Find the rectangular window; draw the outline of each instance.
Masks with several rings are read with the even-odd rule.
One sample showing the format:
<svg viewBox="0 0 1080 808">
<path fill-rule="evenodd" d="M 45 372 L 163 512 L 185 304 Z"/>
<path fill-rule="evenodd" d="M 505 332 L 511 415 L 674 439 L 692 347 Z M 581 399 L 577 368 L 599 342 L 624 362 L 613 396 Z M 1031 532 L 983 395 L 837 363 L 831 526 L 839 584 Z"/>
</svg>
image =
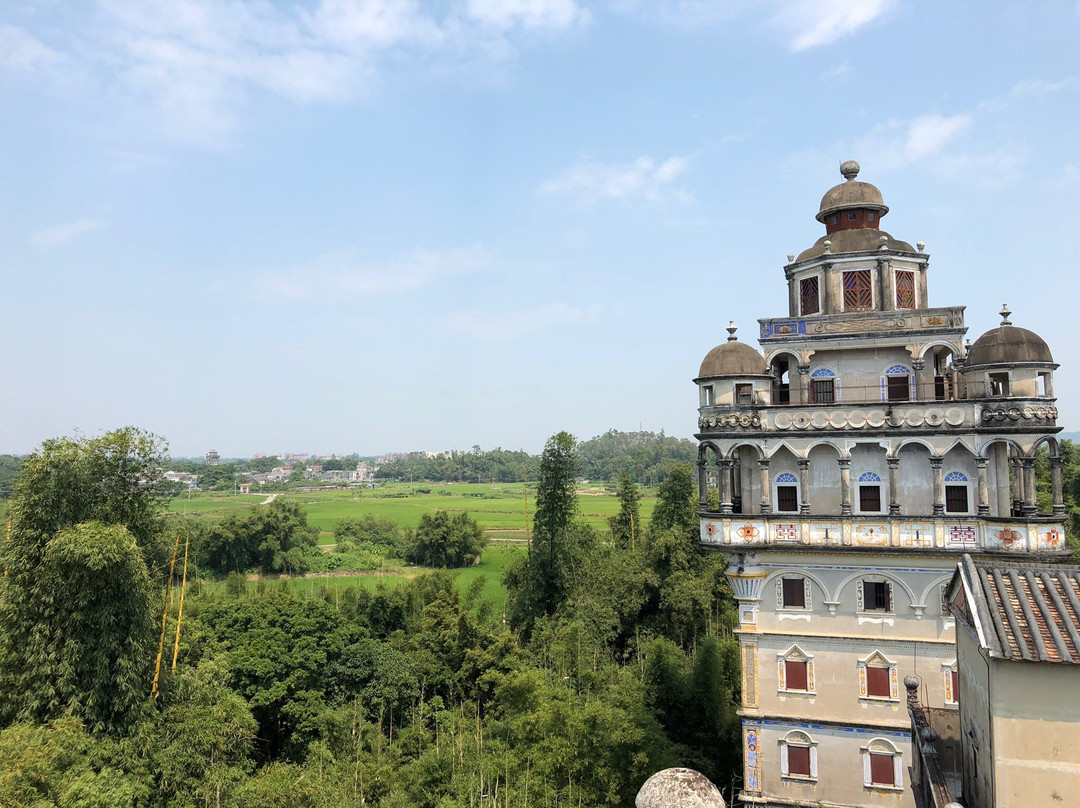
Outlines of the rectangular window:
<svg viewBox="0 0 1080 808">
<path fill-rule="evenodd" d="M 890 677 L 890 672 L 888 668 L 884 667 L 875 667 L 871 666 L 867 668 L 867 693 L 870 697 L 887 698 L 891 698 Z"/>
<path fill-rule="evenodd" d="M 843 273 L 843 296 L 845 310 L 867 310 L 872 308 L 873 304 L 871 270 L 856 270 Z"/>
<path fill-rule="evenodd" d="M 952 703 L 959 703 L 958 692 L 958 672 L 954 670 L 950 671 L 951 685 L 951 689 Z"/>
<path fill-rule="evenodd" d="M 828 379 L 815 379 L 811 381 L 811 403 L 818 404 L 828 403 L 827 404 L 835 403 L 835 391 L 834 380 L 830 378 Z"/>
<path fill-rule="evenodd" d="M 780 512 L 798 512 L 798 507 L 797 486 L 789 485 L 777 485 L 777 510 Z"/>
<path fill-rule="evenodd" d="M 896 303 L 896 309 L 914 309 L 916 306 L 914 272 L 897 270 L 895 273 Z"/>
<path fill-rule="evenodd" d="M 750 384 L 736 384 L 735 389 L 736 403 L 742 405 L 749 405 L 753 403 L 753 386 Z"/>
<path fill-rule="evenodd" d="M 887 400 L 891 402 L 909 401 L 910 397 L 910 376 L 906 375 L 891 375 L 886 376 L 887 384 Z"/>
<path fill-rule="evenodd" d="M 811 777 L 810 760 L 810 748 L 805 746 L 798 746 L 787 744 L 788 768 L 788 775 L 794 776 Z"/>
<path fill-rule="evenodd" d="M 860 485 L 859 489 L 860 503 L 860 510 L 864 512 L 877 513 L 881 511 L 881 507 L 880 486 L 874 485 Z"/>
<path fill-rule="evenodd" d="M 784 578 L 782 584 L 783 607 L 788 608 L 805 608 L 806 604 L 805 591 L 805 584 L 803 578 Z"/>
<path fill-rule="evenodd" d="M 871 211 L 867 214 L 868 221 L 874 221 L 875 219 L 875 212 Z"/>
<path fill-rule="evenodd" d="M 808 688 L 807 663 L 803 661 L 785 660 L 785 684 L 787 690 L 800 691 L 806 691 Z"/>
<path fill-rule="evenodd" d="M 966 485 L 945 485 L 945 500 L 946 512 L 951 513 L 968 513 L 968 489 Z"/>
<path fill-rule="evenodd" d="M 890 583 L 886 581 L 876 582 L 868 581 L 864 583 L 864 611 L 882 611 L 886 612 L 890 611 L 891 592 L 890 587 Z"/>
<path fill-rule="evenodd" d="M 704 395 L 704 402 L 703 406 L 712 406 L 714 403 L 714 393 L 713 388 L 710 384 L 709 386 L 702 387 Z"/>
<path fill-rule="evenodd" d="M 849 212 L 848 216 L 848 220 L 851 221 L 856 221 L 856 213 L 854 212 Z"/>
<path fill-rule="evenodd" d="M 1009 373 L 993 373 L 989 375 L 990 385 L 990 394 L 993 396 L 1010 396 L 1009 381 Z"/>
<path fill-rule="evenodd" d="M 800 312 L 802 315 L 817 314 L 820 310 L 819 283 L 819 278 L 815 276 L 809 278 L 805 278 L 800 281 Z"/>
<path fill-rule="evenodd" d="M 870 759 L 870 779 L 872 784 L 877 785 L 895 786 L 895 780 L 894 757 L 888 754 L 876 753 L 871 752 L 869 755 Z"/>
</svg>

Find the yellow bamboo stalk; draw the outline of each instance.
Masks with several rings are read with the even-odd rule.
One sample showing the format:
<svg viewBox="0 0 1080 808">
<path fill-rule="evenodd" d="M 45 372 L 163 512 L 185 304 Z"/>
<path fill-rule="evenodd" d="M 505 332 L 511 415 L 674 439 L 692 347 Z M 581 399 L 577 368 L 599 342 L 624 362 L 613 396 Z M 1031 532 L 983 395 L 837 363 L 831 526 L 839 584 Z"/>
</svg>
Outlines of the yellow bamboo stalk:
<svg viewBox="0 0 1080 808">
<path fill-rule="evenodd" d="M 527 480 L 527 472 L 523 470 L 524 500 L 525 527 L 526 531 L 527 549 L 527 555 L 531 555 L 531 541 L 529 525 L 529 502 Z"/>
<path fill-rule="evenodd" d="M 171 671 L 175 672 L 178 656 L 184 602 L 186 590 L 186 579 L 188 564 L 190 533 L 185 539 L 185 551 L 181 590 L 178 612 L 178 619 L 172 660 Z"/>
<path fill-rule="evenodd" d="M 158 687 L 163 651 L 170 591 L 180 537 L 178 532 L 176 538 L 165 591 L 162 624 L 151 691 L 151 698 L 157 699 Z"/>
</svg>

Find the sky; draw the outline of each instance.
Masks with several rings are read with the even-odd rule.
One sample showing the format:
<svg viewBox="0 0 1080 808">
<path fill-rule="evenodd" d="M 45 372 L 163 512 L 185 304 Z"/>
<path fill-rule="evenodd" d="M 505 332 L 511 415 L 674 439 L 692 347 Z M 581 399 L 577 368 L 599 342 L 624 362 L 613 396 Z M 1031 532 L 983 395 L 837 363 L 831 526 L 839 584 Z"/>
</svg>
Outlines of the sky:
<svg viewBox="0 0 1080 808">
<path fill-rule="evenodd" d="M 504 447 L 536 452 L 558 430 L 586 439 L 612 428 L 691 436 L 696 429 L 698 364 L 734 319 L 741 338 L 755 344 L 757 318 L 787 315 L 783 264 L 824 232 L 813 215 L 844 160 L 856 159 L 892 208 L 882 227 L 899 239 L 928 245 L 930 305 L 966 305 L 970 339 L 997 325 L 1005 302 L 1015 324 L 1041 333 L 1054 352 L 1060 425 L 1080 430 L 1079 271 L 1080 150 L 1080 3 L 1055 1 L 763 0 L 10 0 L 0 5 L 0 380 L 0 452 L 27 453 L 46 438 L 135 425 L 167 438 L 174 456 L 400 451 Z"/>
</svg>

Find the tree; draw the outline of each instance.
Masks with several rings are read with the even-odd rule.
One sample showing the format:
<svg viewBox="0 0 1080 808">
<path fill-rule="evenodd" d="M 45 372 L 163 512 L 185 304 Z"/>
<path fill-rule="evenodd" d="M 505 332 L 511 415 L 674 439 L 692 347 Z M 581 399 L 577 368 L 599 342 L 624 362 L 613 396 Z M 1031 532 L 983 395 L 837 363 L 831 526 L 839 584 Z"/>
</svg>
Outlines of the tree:
<svg viewBox="0 0 1080 808">
<path fill-rule="evenodd" d="M 464 566 L 473 562 L 486 544 L 486 540 L 477 522 L 464 511 L 452 517 L 445 511 L 438 511 L 434 515 L 424 514 L 406 547 L 406 559 L 412 563 L 441 568 Z"/>
<path fill-rule="evenodd" d="M 36 573 L 39 589 L 49 594 L 37 607 L 37 618 L 24 647 L 18 650 L 18 668 L 5 666 L 5 714 L 24 720 L 46 721 L 64 715 L 76 715 L 93 731 L 122 729 L 132 723 L 146 698 L 155 641 L 154 619 L 149 577 L 131 533 L 124 526 L 88 522 L 62 531 L 48 543 Z"/>
<path fill-rule="evenodd" d="M 147 433 L 129 427 L 94 438 L 61 438 L 44 442 L 39 450 L 25 459 L 12 501 L 10 541 L 2 549 L 2 562 L 8 574 L 0 593 L 0 720 L 26 719 L 43 720 L 66 713 L 80 715 L 95 729 L 120 729 L 133 719 L 137 705 L 146 697 L 154 636 L 147 561 L 156 578 L 169 559 L 162 543 L 160 469 L 164 459 L 163 441 Z"/>
<path fill-rule="evenodd" d="M 696 547 L 699 530 L 697 491 L 693 473 L 689 465 L 677 464 L 671 470 L 667 477 L 659 486 L 657 503 L 652 516 L 649 533 L 651 538 L 667 530 L 675 531 L 680 537 L 684 537 Z"/>
<path fill-rule="evenodd" d="M 577 510 L 575 485 L 576 463 L 574 437 L 565 432 L 561 432 L 548 439 L 541 459 L 530 553 L 522 566 L 508 570 L 506 581 L 511 592 L 510 616 L 512 625 L 530 630 L 535 619 L 543 615 L 552 615 L 565 597 L 568 589 L 576 536 L 573 527 Z"/>
<path fill-rule="evenodd" d="M 220 573 L 238 572 L 260 565 L 267 572 L 297 572 L 306 568 L 304 551 L 317 545 L 318 529 L 308 524 L 306 514 L 296 502 L 278 499 L 268 505 L 259 505 L 242 514 L 229 514 L 207 531 L 201 542 L 201 558 L 208 567 Z"/>
<path fill-rule="evenodd" d="M 636 549 L 641 533 L 639 502 L 639 497 L 636 484 L 628 472 L 624 471 L 619 473 L 618 497 L 620 501 L 620 509 L 617 515 L 609 518 L 609 524 L 615 546 L 621 549 L 629 548 Z"/>
</svg>

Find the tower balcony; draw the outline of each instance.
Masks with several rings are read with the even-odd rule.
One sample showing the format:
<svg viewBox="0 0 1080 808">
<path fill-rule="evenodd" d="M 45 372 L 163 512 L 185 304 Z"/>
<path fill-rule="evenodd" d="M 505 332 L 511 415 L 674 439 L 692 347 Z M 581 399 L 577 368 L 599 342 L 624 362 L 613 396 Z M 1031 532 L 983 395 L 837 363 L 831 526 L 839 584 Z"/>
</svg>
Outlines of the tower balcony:
<svg viewBox="0 0 1080 808">
<path fill-rule="evenodd" d="M 772 550 L 777 551 L 885 551 L 892 550 L 957 554 L 975 552 L 1066 557 L 1064 519 L 1059 515 L 1040 516 L 1036 515 L 1013 518 L 968 516 L 957 517 L 927 516 L 845 516 L 786 514 L 726 514 L 701 510 L 701 546 L 727 552 Z"/>
<path fill-rule="evenodd" d="M 707 406 L 699 408 L 699 439 L 779 432 L 795 436 L 834 431 L 926 430 L 931 431 L 1019 431 L 1056 429 L 1058 412 L 1055 399 L 1047 397 L 988 397 L 973 399 L 950 398 L 896 401 L 883 400 L 889 394 L 879 386 L 856 387 L 844 386 L 841 400 L 818 403 L 789 402 L 775 403 L 765 398 L 754 404 Z M 935 391 L 933 387 L 929 391 L 917 390 L 916 395 Z"/>
</svg>

